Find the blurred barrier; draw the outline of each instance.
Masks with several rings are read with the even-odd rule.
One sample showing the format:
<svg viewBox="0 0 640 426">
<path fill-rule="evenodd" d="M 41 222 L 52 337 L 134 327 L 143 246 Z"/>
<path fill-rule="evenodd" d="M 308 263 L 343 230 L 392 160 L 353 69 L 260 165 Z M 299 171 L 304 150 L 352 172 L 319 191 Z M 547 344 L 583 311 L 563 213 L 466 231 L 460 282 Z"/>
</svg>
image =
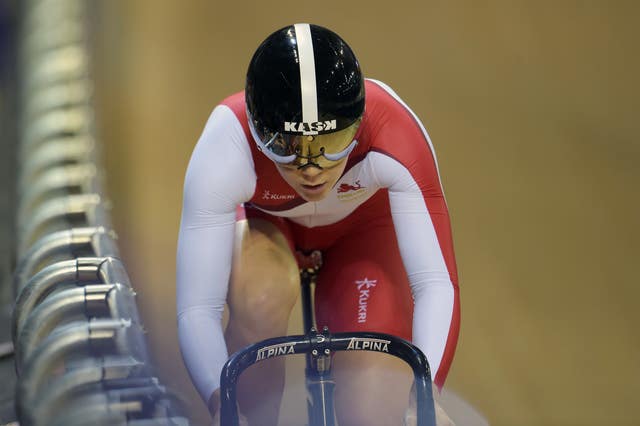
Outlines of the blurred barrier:
<svg viewBox="0 0 640 426">
<path fill-rule="evenodd" d="M 21 103 L 17 221 L 17 264 L 14 275 L 15 303 L 12 328 L 18 382 L 16 392 L 16 411 L 21 425 L 189 425 L 178 398 L 165 388 L 154 374 L 147 351 L 144 333 L 126 268 L 121 261 L 101 183 L 97 136 L 93 127 L 92 86 L 87 38 L 88 0 L 29 0 L 22 7 L 22 43 L 20 47 Z"/>
</svg>

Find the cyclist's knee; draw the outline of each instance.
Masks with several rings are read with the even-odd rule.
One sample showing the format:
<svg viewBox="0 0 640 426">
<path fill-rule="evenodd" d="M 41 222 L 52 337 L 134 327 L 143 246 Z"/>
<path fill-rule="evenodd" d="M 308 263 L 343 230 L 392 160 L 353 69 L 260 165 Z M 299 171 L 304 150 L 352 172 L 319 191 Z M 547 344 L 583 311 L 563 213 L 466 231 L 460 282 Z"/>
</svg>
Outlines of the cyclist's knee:
<svg viewBox="0 0 640 426">
<path fill-rule="evenodd" d="M 231 278 L 228 300 L 233 321 L 240 321 L 245 328 L 254 329 L 266 329 L 281 328 L 288 320 L 289 315 L 298 298 L 299 290 L 299 274 L 296 262 L 284 239 L 275 228 L 263 223 L 260 228 L 246 231 L 241 240 L 241 246 L 236 252 Z"/>
<path fill-rule="evenodd" d="M 255 274 L 245 275 L 234 280 L 232 284 L 240 288 L 230 304 L 230 308 L 233 315 L 241 314 L 250 317 L 257 321 L 267 321 L 280 313 L 286 313 L 287 317 L 297 300 L 299 289 L 297 278 L 292 272 L 290 266 L 281 264 L 274 264 L 264 270 L 257 270 Z"/>
<path fill-rule="evenodd" d="M 380 425 L 401 424 L 402 418 L 409 402 L 409 393 L 412 380 L 411 370 L 401 361 L 391 357 L 377 353 L 357 352 L 336 355 L 334 376 L 336 381 L 336 409 L 340 425 Z M 388 389 L 395 389 L 391 394 Z"/>
</svg>

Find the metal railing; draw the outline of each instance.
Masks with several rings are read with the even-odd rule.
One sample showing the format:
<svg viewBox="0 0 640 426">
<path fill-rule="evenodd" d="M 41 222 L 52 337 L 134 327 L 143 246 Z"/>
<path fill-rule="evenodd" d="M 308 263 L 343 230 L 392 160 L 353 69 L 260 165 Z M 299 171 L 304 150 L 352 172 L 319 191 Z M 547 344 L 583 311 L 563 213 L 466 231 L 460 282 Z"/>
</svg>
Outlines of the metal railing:
<svg viewBox="0 0 640 426">
<path fill-rule="evenodd" d="M 87 20 L 89 2 L 85 0 L 30 0 L 21 4 L 22 16 L 20 55 L 20 140 L 18 151 L 17 259 L 13 285 L 15 297 L 12 328 L 17 381 L 16 412 L 21 425 L 129 425 L 189 425 L 178 398 L 159 382 L 152 367 L 136 302 L 136 295 L 119 253 L 101 180 L 98 136 L 94 130 Z"/>
</svg>

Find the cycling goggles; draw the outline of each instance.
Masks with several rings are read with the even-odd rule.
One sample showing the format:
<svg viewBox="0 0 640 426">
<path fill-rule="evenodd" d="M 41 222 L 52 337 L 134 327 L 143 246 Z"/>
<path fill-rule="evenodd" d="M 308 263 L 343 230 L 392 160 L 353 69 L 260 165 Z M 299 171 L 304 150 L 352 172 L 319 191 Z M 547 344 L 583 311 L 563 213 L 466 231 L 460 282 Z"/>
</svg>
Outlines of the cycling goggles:
<svg viewBox="0 0 640 426">
<path fill-rule="evenodd" d="M 344 129 L 330 133 L 312 135 L 290 134 L 279 132 L 270 132 L 266 134 L 257 131 L 251 119 L 249 119 L 251 133 L 259 148 L 268 158 L 277 163 L 283 165 L 295 166 L 299 169 L 311 165 L 321 168 L 330 168 L 349 155 L 357 145 L 357 140 L 354 139 L 360 123 L 360 119 Z"/>
</svg>

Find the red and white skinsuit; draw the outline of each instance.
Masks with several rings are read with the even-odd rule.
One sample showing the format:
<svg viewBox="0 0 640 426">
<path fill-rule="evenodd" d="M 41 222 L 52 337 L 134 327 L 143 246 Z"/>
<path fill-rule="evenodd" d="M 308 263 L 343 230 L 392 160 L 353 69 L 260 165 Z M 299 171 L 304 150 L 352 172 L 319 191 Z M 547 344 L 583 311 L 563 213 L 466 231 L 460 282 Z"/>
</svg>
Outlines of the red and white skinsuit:
<svg viewBox="0 0 640 426">
<path fill-rule="evenodd" d="M 177 259 L 177 300 L 179 341 L 184 360 L 197 389 L 205 400 L 219 387 L 219 374 L 228 357 L 221 322 L 229 281 L 237 207 L 244 204 L 247 217 L 257 216 L 271 220 L 283 231 L 292 248 L 304 250 L 319 249 L 323 251 L 323 263 L 316 290 L 316 310 L 318 326 L 328 325 L 331 331 L 377 331 L 396 335 L 412 341 L 425 353 L 431 366 L 435 384 L 443 386 L 455 351 L 459 328 L 458 281 L 448 211 L 440 180 L 434 151 L 426 131 L 416 116 L 388 86 L 375 80 L 367 80 L 365 114 L 357 135 L 358 145 L 350 155 L 344 173 L 326 198 L 316 202 L 306 202 L 282 179 L 273 162 L 257 149 L 249 131 L 243 92 L 230 96 L 214 109 L 194 150 L 186 174 Z"/>
</svg>

